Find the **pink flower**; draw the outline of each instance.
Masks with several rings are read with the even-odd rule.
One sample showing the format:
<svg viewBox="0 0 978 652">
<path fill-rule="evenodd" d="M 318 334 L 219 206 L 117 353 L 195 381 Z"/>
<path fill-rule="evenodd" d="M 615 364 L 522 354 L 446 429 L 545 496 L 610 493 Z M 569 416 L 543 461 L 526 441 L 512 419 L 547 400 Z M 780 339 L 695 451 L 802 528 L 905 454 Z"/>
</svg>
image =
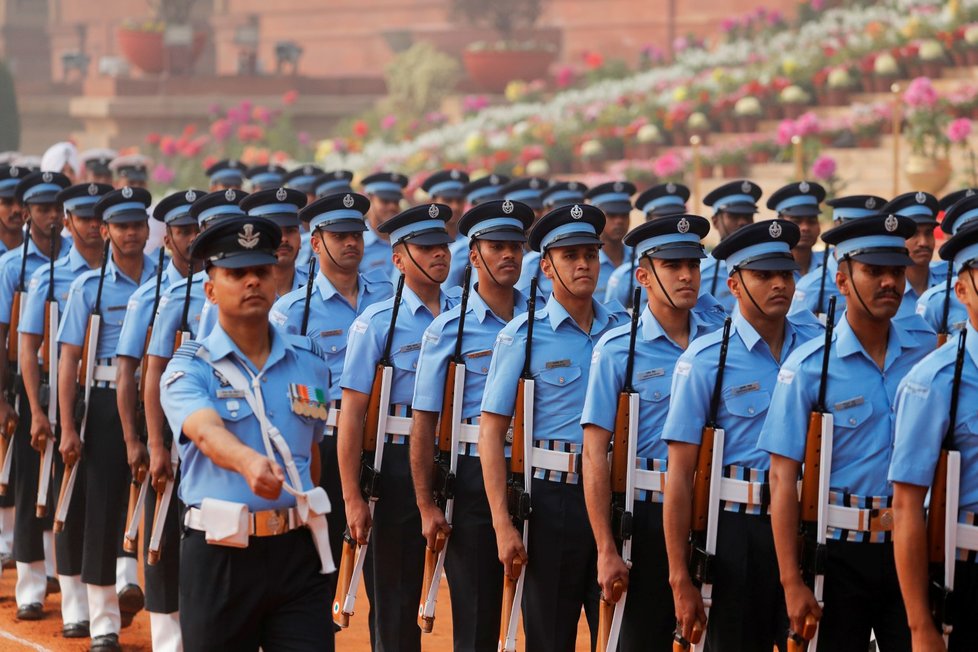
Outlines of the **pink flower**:
<svg viewBox="0 0 978 652">
<path fill-rule="evenodd" d="M 971 121 L 967 118 L 959 118 L 952 121 L 947 128 L 947 136 L 951 142 L 956 144 L 963 143 L 967 140 L 971 133 L 972 127 Z"/>
<path fill-rule="evenodd" d="M 817 115 L 813 112 L 806 112 L 799 117 L 796 121 L 796 128 L 798 135 L 804 136 L 817 134 L 820 130 L 820 124 Z"/>
<path fill-rule="evenodd" d="M 835 175 L 837 168 L 837 164 L 834 158 L 826 155 L 821 155 L 813 161 L 811 168 L 811 173 L 817 180 L 824 181 L 830 181 Z"/>
<path fill-rule="evenodd" d="M 290 106 L 294 104 L 298 99 L 299 95 L 298 91 L 294 90 L 290 90 L 283 94 L 282 101 L 285 106 Z"/>
<path fill-rule="evenodd" d="M 154 146 L 159 144 L 161 139 L 161 134 L 153 132 L 146 136 L 146 143 L 150 145 Z"/>
<path fill-rule="evenodd" d="M 380 125 L 383 131 L 387 131 L 391 129 L 396 125 L 398 120 L 396 116 L 392 114 L 389 114 L 384 116 L 381 120 Z"/>
<path fill-rule="evenodd" d="M 227 119 L 218 119 L 211 124 L 210 129 L 210 133 L 218 143 L 222 143 L 230 137 L 233 129 L 232 122 Z"/>
<path fill-rule="evenodd" d="M 448 116 L 440 111 L 433 111 L 426 114 L 425 119 L 426 122 L 431 125 L 440 125 L 448 120 Z"/>
<path fill-rule="evenodd" d="M 486 96 L 478 95 L 468 95 L 463 98 L 462 107 L 464 113 L 470 113 L 477 112 L 489 106 L 489 100 Z"/>
<path fill-rule="evenodd" d="M 171 136 L 167 135 L 162 137 L 159 144 L 161 152 L 164 156 L 173 156 L 177 154 L 179 147 L 177 141 Z"/>
<path fill-rule="evenodd" d="M 555 75 L 555 83 L 558 88 L 565 88 L 569 86 L 573 83 L 575 74 L 573 69 L 569 66 L 561 66 Z"/>
<path fill-rule="evenodd" d="M 242 100 L 239 104 L 239 109 L 244 115 L 248 115 L 251 111 L 253 104 L 250 100 Z"/>
<path fill-rule="evenodd" d="M 224 111 L 219 103 L 214 102 L 209 105 L 208 109 L 208 113 L 209 117 L 214 118 L 220 115 Z"/>
<path fill-rule="evenodd" d="M 798 135 L 795 121 L 789 119 L 785 119 L 780 122 L 778 126 L 776 140 L 778 145 L 783 147 L 789 145 L 793 136 Z"/>
<path fill-rule="evenodd" d="M 176 176 L 174 171 L 162 163 L 158 163 L 153 169 L 151 173 L 152 182 L 164 185 L 172 183 Z"/>
<path fill-rule="evenodd" d="M 272 114 L 270 110 L 263 106 L 256 106 L 252 112 L 252 118 L 257 122 L 267 126 L 267 125 L 271 123 L 272 118 Z"/>
<path fill-rule="evenodd" d="M 300 145 L 304 147 L 308 147 L 312 142 L 312 138 L 308 131 L 299 131 L 297 134 L 297 140 Z"/>
<path fill-rule="evenodd" d="M 684 168 L 684 160 L 674 151 L 669 151 L 657 158 L 653 164 L 653 171 L 657 177 L 662 178 L 674 177 L 682 172 Z"/>
<path fill-rule="evenodd" d="M 928 108 L 935 106 L 938 101 L 938 95 L 932 84 L 930 79 L 926 77 L 919 77 L 912 80 L 904 94 L 904 100 L 910 107 L 917 108 L 923 107 Z"/>
</svg>

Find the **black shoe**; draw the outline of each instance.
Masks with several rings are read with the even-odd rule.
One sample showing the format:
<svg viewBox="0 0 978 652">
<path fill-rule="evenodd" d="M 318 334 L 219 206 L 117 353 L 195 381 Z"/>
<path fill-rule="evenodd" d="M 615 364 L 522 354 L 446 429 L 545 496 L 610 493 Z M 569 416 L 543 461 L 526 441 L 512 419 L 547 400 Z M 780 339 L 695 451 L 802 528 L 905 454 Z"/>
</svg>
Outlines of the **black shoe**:
<svg viewBox="0 0 978 652">
<path fill-rule="evenodd" d="M 4 570 L 14 569 L 16 565 L 13 555 L 10 553 L 4 553 L 0 555 L 0 564 Z"/>
<path fill-rule="evenodd" d="M 119 638 L 118 634 L 107 634 L 94 637 L 90 647 L 90 651 L 107 652 L 121 652 L 122 649 L 119 643 Z"/>
<path fill-rule="evenodd" d="M 75 623 L 68 623 L 63 626 L 62 633 L 64 638 L 87 638 L 90 636 L 89 621 L 83 621 Z"/>
<path fill-rule="evenodd" d="M 31 621 L 41 620 L 44 616 L 43 609 L 43 605 L 40 603 L 32 603 L 18 607 L 16 617 L 18 620 Z"/>
<path fill-rule="evenodd" d="M 121 627 L 126 628 L 130 626 L 136 614 L 144 608 L 145 604 L 145 598 L 142 590 L 138 585 L 132 584 L 127 584 L 118 594 L 120 614 L 121 618 Z"/>
<path fill-rule="evenodd" d="M 58 594 L 61 592 L 60 585 L 58 578 L 49 576 L 47 578 L 46 591 L 46 595 Z"/>
</svg>

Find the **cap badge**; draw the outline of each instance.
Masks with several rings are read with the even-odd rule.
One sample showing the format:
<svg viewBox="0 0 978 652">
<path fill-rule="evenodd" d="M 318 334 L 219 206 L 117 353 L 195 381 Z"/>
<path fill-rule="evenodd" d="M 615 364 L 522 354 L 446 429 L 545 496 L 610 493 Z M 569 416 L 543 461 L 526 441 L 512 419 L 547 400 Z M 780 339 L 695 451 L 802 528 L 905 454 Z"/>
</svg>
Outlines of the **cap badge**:
<svg viewBox="0 0 978 652">
<path fill-rule="evenodd" d="M 15 166 L 10 168 L 9 172 L 10 176 L 15 178 L 19 176 L 20 174 L 20 169 Z"/>
<path fill-rule="evenodd" d="M 283 202 L 288 198 L 288 194 L 285 188 L 279 188 L 276 193 L 275 197 L 277 201 Z"/>
<path fill-rule="evenodd" d="M 229 168 L 237 168 L 239 164 L 237 160 L 229 160 L 227 164 Z"/>
<path fill-rule="evenodd" d="M 871 197 L 866 200 L 865 205 L 866 209 L 874 209 L 876 205 L 876 199 Z"/>
<path fill-rule="evenodd" d="M 346 194 L 342 201 L 343 206 L 348 209 L 354 206 L 355 201 L 351 194 Z"/>
<path fill-rule="evenodd" d="M 193 203 L 197 198 L 196 192 L 192 190 L 188 190 L 184 196 L 185 201 L 189 203 Z"/>
<path fill-rule="evenodd" d="M 919 204 L 924 204 L 926 201 L 926 196 L 924 192 L 920 191 L 918 191 L 915 196 L 915 201 Z"/>
<path fill-rule="evenodd" d="M 690 223 L 686 217 L 682 217 L 677 224 L 677 231 L 681 234 L 687 234 L 690 228 Z"/>
<path fill-rule="evenodd" d="M 510 200 L 505 200 L 502 204 L 501 208 L 504 214 L 508 215 L 512 213 L 514 209 L 514 203 Z"/>
<path fill-rule="evenodd" d="M 532 179 L 531 179 L 529 183 L 529 187 L 533 189 L 539 189 L 540 185 L 540 183 L 538 179 L 534 178 Z"/>
<path fill-rule="evenodd" d="M 803 181 L 799 183 L 798 189 L 800 193 L 806 194 L 808 193 L 810 189 L 810 185 L 805 181 Z"/>
<path fill-rule="evenodd" d="M 676 192 L 677 188 L 675 183 L 671 182 L 670 182 L 666 184 L 666 192 L 669 194 L 673 194 Z"/>
<path fill-rule="evenodd" d="M 885 219 L 884 226 L 887 232 L 893 232 L 897 230 L 898 226 L 898 220 L 896 216 L 891 214 Z"/>
<path fill-rule="evenodd" d="M 752 189 L 752 185 L 750 181 L 744 181 L 742 182 L 741 187 L 742 192 L 746 193 L 750 193 Z"/>
<path fill-rule="evenodd" d="M 435 204 L 430 204 L 428 211 L 428 215 L 433 219 L 438 217 L 440 213 L 439 207 Z"/>
<path fill-rule="evenodd" d="M 572 181 L 567 184 L 567 189 L 570 190 L 577 190 L 578 188 L 578 183 L 574 181 Z"/>
<path fill-rule="evenodd" d="M 614 192 L 622 192 L 624 188 L 623 184 L 620 182 L 616 182 L 613 184 L 613 188 Z"/>
<path fill-rule="evenodd" d="M 42 178 L 43 182 L 48 183 L 49 183 L 53 180 L 53 176 L 51 172 L 47 171 L 42 174 Z"/>
<path fill-rule="evenodd" d="M 342 171 L 338 170 L 334 171 L 333 175 L 334 179 L 338 179 L 343 178 L 343 176 Z"/>
<path fill-rule="evenodd" d="M 90 196 L 94 196 L 98 194 L 98 187 L 95 183 L 91 183 L 88 187 L 87 191 Z"/>
<path fill-rule="evenodd" d="M 307 165 L 303 167 L 303 174 L 307 176 L 311 175 L 313 172 L 311 165 Z"/>
<path fill-rule="evenodd" d="M 498 175 L 494 174 L 491 174 L 489 178 L 490 185 L 499 185 L 499 179 Z"/>
<path fill-rule="evenodd" d="M 237 199 L 235 190 L 230 188 L 226 190 L 224 196 L 226 201 L 233 202 Z"/>
<path fill-rule="evenodd" d="M 570 213 L 571 217 L 576 220 L 581 219 L 583 215 L 583 211 L 579 205 L 575 205 L 571 208 Z"/>
<path fill-rule="evenodd" d="M 777 221 L 773 221 L 770 225 L 768 229 L 769 234 L 771 238 L 778 239 L 782 234 L 783 230 L 781 226 Z"/>
<path fill-rule="evenodd" d="M 966 197 L 970 197 L 975 195 L 975 193 L 974 189 L 969 188 L 968 190 L 967 188 L 965 195 Z"/>
<path fill-rule="evenodd" d="M 458 170 L 453 168 L 450 172 L 450 178 L 454 180 L 456 180 L 460 178 L 460 174 Z"/>
<path fill-rule="evenodd" d="M 254 225 L 249 223 L 244 225 L 242 230 L 239 234 L 238 239 L 238 243 L 243 247 L 247 249 L 254 249 L 258 244 L 260 239 L 260 235 L 254 232 Z"/>
<path fill-rule="evenodd" d="M 133 191 L 131 187 L 127 186 L 122 189 L 121 193 L 124 198 L 128 199 L 132 197 L 133 195 Z"/>
</svg>

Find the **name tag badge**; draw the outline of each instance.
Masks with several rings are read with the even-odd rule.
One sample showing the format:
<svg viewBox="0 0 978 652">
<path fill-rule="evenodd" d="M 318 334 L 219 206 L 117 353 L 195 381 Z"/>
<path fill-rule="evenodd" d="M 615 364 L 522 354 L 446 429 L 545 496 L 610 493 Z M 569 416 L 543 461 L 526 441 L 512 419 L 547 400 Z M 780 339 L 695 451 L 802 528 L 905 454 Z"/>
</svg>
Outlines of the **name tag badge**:
<svg viewBox="0 0 978 652">
<path fill-rule="evenodd" d="M 637 375 L 638 380 L 646 380 L 652 378 L 661 377 L 665 375 L 665 368 L 658 368 L 656 369 L 649 370 L 641 372 Z"/>
<path fill-rule="evenodd" d="M 326 421 L 328 414 L 328 405 L 325 393 L 322 389 L 299 384 L 289 384 L 289 394 L 291 410 L 299 416 L 313 418 Z"/>
<path fill-rule="evenodd" d="M 245 393 L 243 390 L 229 389 L 219 389 L 217 392 L 217 399 L 236 399 L 245 397 Z"/>
<path fill-rule="evenodd" d="M 491 348 L 486 350 L 477 351 L 466 354 L 466 357 L 470 359 L 479 358 L 489 356 L 491 356 L 492 352 Z"/>
<path fill-rule="evenodd" d="M 334 329 L 336 330 L 321 331 L 320 336 L 323 337 L 329 337 L 341 335 L 345 332 L 341 329 Z"/>
<path fill-rule="evenodd" d="M 419 341 L 418 343 L 414 343 L 401 346 L 399 350 L 400 353 L 408 352 L 419 351 L 421 347 L 421 343 Z"/>
<path fill-rule="evenodd" d="M 731 389 L 731 395 L 735 397 L 751 392 L 760 390 L 760 383 L 756 381 L 754 382 L 738 386 Z"/>
<path fill-rule="evenodd" d="M 834 408 L 835 411 L 841 411 L 864 404 L 864 396 L 858 396 L 853 398 L 843 401 L 835 403 Z"/>
<path fill-rule="evenodd" d="M 546 369 L 562 368 L 571 366 L 571 359 L 563 359 L 559 360 L 546 362 Z"/>
</svg>

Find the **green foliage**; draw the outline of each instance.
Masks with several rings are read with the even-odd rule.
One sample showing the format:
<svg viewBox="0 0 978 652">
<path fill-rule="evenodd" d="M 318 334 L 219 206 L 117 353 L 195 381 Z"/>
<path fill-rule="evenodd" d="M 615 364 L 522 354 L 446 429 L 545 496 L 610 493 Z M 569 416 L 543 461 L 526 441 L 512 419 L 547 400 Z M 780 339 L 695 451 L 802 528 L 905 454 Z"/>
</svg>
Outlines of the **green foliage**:
<svg viewBox="0 0 978 652">
<path fill-rule="evenodd" d="M 20 142 L 20 121 L 13 78 L 6 64 L 0 60 L 0 151 L 18 150 Z"/>
<path fill-rule="evenodd" d="M 381 110 L 413 117 L 421 117 L 424 113 L 437 109 L 445 97 L 454 90 L 461 76 L 460 65 L 455 59 L 439 51 L 428 42 L 419 42 L 397 56 L 386 66 L 385 73 L 388 95 L 382 102 Z"/>
<path fill-rule="evenodd" d="M 514 32 L 518 29 L 532 27 L 541 14 L 542 8 L 542 0 L 453 0 L 453 14 L 456 19 L 461 19 L 474 26 L 495 30 L 501 39 L 508 42 L 512 40 Z"/>
</svg>

